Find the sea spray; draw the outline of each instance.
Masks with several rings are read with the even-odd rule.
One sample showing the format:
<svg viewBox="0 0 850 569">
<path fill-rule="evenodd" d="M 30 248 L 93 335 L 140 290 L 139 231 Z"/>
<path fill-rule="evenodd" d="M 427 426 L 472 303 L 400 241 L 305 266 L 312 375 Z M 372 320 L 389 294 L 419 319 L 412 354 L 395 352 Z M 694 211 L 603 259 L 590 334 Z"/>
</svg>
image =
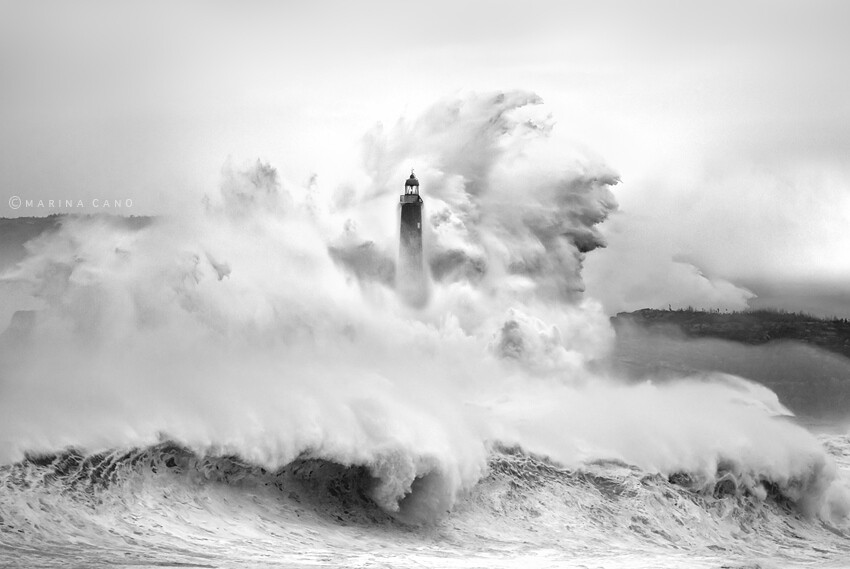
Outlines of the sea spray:
<svg viewBox="0 0 850 569">
<path fill-rule="evenodd" d="M 721 377 L 632 385 L 588 365 L 607 351 L 613 333 L 598 303 L 582 297 L 581 264 L 585 254 L 604 243 L 595 228 L 616 205 L 610 190 L 618 178 L 606 165 L 585 156 L 555 153 L 548 145 L 551 121 L 533 114 L 541 100 L 527 93 L 502 93 L 439 103 L 418 120 L 367 136 L 365 169 L 371 182 L 341 195 L 281 180 L 271 166 L 260 162 L 244 169 L 226 168 L 221 188 L 193 210 L 177 212 L 138 229 L 101 217 L 64 219 L 59 229 L 27 244 L 27 257 L 2 278 L 25 284 L 47 306 L 35 316 L 24 341 L 9 340 L 1 347 L 0 458 L 7 463 L 73 446 L 91 452 L 154 445 L 164 436 L 199 456 L 234 456 L 272 472 L 301 459 L 365 468 L 374 479 L 368 496 L 383 509 L 413 524 L 441 518 L 486 475 L 493 445 L 515 445 L 569 468 L 612 459 L 664 477 L 685 471 L 707 484 L 730 473 L 753 493 L 770 484 L 804 511 L 845 511 L 825 504 L 845 501 L 829 460 L 817 440 L 800 427 L 776 418 L 761 392 L 744 390 Z M 397 235 L 393 214 L 399 188 L 412 161 L 432 196 L 423 232 L 432 281 L 429 304 L 418 308 L 400 302 L 390 281 L 363 264 L 392 265 Z M 366 246 L 368 255 L 349 254 Z"/>
</svg>

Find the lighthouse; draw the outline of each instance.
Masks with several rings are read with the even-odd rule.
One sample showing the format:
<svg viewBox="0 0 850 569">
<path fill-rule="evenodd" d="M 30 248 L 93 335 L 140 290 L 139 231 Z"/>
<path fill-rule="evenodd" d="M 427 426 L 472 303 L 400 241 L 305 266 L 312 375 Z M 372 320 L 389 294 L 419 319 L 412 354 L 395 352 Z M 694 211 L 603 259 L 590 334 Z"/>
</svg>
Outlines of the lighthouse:
<svg viewBox="0 0 850 569">
<path fill-rule="evenodd" d="M 400 197 L 400 231 L 399 258 L 397 276 L 397 290 L 405 301 L 414 306 L 423 306 L 427 300 L 427 287 L 423 259 L 422 220 L 423 201 L 419 193 L 419 182 L 412 170 L 410 177 L 406 180 L 403 193 Z"/>
</svg>

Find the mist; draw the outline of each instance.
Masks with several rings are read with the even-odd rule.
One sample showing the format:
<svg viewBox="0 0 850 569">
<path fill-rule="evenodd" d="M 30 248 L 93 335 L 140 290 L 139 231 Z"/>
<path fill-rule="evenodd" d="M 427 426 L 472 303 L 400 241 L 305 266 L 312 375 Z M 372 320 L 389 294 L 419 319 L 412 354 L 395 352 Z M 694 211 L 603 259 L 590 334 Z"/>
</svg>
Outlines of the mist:
<svg viewBox="0 0 850 569">
<path fill-rule="evenodd" d="M 757 346 L 713 338 L 688 338 L 675 326 L 644 329 L 629 323 L 620 323 L 617 327 L 616 345 L 606 363 L 617 369 L 616 373 L 639 381 L 649 377 L 661 381 L 710 372 L 718 372 L 751 379 L 766 388 L 789 409 L 789 413 L 810 425 L 824 426 L 850 424 L 850 384 L 847 379 L 850 375 L 850 364 L 846 357 L 815 346 L 789 340 L 772 342 Z"/>
<path fill-rule="evenodd" d="M 168 438 L 201 454 L 235 455 L 273 470 L 303 456 L 367 467 L 377 481 L 371 496 L 383 508 L 415 523 L 436 519 L 487 472 L 487 457 L 496 445 L 514 445 L 572 468 L 607 459 L 668 475 L 685 471 L 707 483 L 730 473 L 746 488 L 775 483 L 804 511 L 841 523 L 848 513 L 847 490 L 815 436 L 782 418 L 788 411 L 770 391 L 723 375 L 636 382 L 596 364 L 614 350 L 614 333 L 600 303 L 583 294 L 582 266 L 587 255 L 606 244 L 598 227 L 616 208 L 617 171 L 580 149 L 560 146 L 551 136 L 554 126 L 542 100 L 531 92 L 503 92 L 465 96 L 436 103 L 416 119 L 373 128 L 364 138 L 362 169 L 337 187 L 323 187 L 320 178 L 302 184 L 283 179 L 271 163 L 226 164 L 218 186 L 192 207 L 135 228 L 109 217 L 64 218 L 58 228 L 26 243 L 26 256 L 1 276 L 4 282 L 25 288 L 44 308 L 20 320 L 0 345 L 0 461 L 71 447 L 91 450 L 146 446 Z M 416 309 L 398 298 L 392 284 L 397 251 L 397 195 L 414 166 L 426 205 L 423 230 L 430 289 L 428 304 Z M 399 514 L 399 503 L 412 492 L 415 480 L 429 498 Z"/>
</svg>

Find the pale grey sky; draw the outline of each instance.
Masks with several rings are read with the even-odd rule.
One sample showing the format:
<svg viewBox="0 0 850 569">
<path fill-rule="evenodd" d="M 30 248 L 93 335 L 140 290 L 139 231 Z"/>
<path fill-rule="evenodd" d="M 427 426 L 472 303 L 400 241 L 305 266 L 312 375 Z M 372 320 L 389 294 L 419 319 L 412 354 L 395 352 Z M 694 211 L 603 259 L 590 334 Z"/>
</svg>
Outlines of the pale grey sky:
<svg viewBox="0 0 850 569">
<path fill-rule="evenodd" d="M 52 212 L 9 208 L 9 197 L 44 199 L 132 199 L 134 214 L 170 211 L 216 185 L 224 161 L 263 158 L 291 179 L 302 180 L 315 172 L 329 187 L 344 179 L 359 164 L 358 139 L 379 120 L 389 124 L 455 92 L 521 88 L 540 94 L 557 122 L 557 136 L 588 146 L 623 176 L 616 192 L 622 211 L 604 225 L 611 246 L 588 256 L 588 290 L 613 310 L 674 302 L 733 306 L 743 298 L 734 285 L 757 287 L 763 282 L 818 286 L 829 310 L 848 314 L 850 262 L 850 82 L 845 59 L 850 50 L 850 4 L 843 2 L 387 2 L 28 2 L 3 0 L 0 30 L 0 216 L 41 215 Z"/>
</svg>

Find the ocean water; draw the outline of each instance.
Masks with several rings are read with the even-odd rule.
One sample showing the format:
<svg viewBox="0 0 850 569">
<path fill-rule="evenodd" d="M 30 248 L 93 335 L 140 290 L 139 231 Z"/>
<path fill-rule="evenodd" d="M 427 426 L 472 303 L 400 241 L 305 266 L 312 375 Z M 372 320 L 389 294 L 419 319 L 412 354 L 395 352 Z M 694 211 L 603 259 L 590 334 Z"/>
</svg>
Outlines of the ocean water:
<svg viewBox="0 0 850 569">
<path fill-rule="evenodd" d="M 377 506 L 369 497 L 373 480 L 367 469 L 302 458 L 272 472 L 234 457 L 199 456 L 169 442 L 147 448 L 107 452 L 88 456 L 69 451 L 58 455 L 34 457 L 0 469 L 0 566 L 9 567 L 699 567 L 846 567 L 850 559 L 850 537 L 844 529 L 804 513 L 778 492 L 758 497 L 730 480 L 699 488 L 685 476 L 660 476 L 622 463 L 601 462 L 570 471 L 516 449 L 493 450 L 487 475 L 436 521 L 421 525 L 407 525 Z M 850 478 L 850 435 L 824 434 L 818 437 L 840 468 L 841 476 Z M 407 500 L 424 499 L 416 485 Z"/>
<path fill-rule="evenodd" d="M 0 338 L 0 567 L 23 567 L 834 567 L 849 566 L 848 429 L 818 429 L 793 417 L 794 402 L 780 396 L 747 367 L 715 371 L 662 364 L 663 373 L 633 373 L 639 359 L 667 359 L 633 344 L 624 367 L 604 364 L 617 354 L 615 334 L 600 304 L 582 292 L 582 260 L 604 241 L 597 227 L 615 207 L 616 173 L 595 157 L 549 148 L 550 118 L 533 112 L 540 99 L 528 93 L 504 93 L 439 104 L 417 119 L 367 136 L 364 173 L 339 189 L 285 181 L 266 163 L 224 168 L 222 182 L 192 209 L 142 222 L 101 216 L 64 218 L 17 247 L 0 265 L 1 313 L 14 315 Z M 423 197 L 424 279 L 414 306 L 396 294 L 398 195 L 415 159 Z M 831 363 L 818 368 L 819 383 L 840 386 Z M 770 356 L 735 351 L 735 361 L 765 361 Z M 784 385 L 806 385 L 806 377 L 781 377 Z M 836 408 L 807 398 L 811 410 Z"/>
</svg>

